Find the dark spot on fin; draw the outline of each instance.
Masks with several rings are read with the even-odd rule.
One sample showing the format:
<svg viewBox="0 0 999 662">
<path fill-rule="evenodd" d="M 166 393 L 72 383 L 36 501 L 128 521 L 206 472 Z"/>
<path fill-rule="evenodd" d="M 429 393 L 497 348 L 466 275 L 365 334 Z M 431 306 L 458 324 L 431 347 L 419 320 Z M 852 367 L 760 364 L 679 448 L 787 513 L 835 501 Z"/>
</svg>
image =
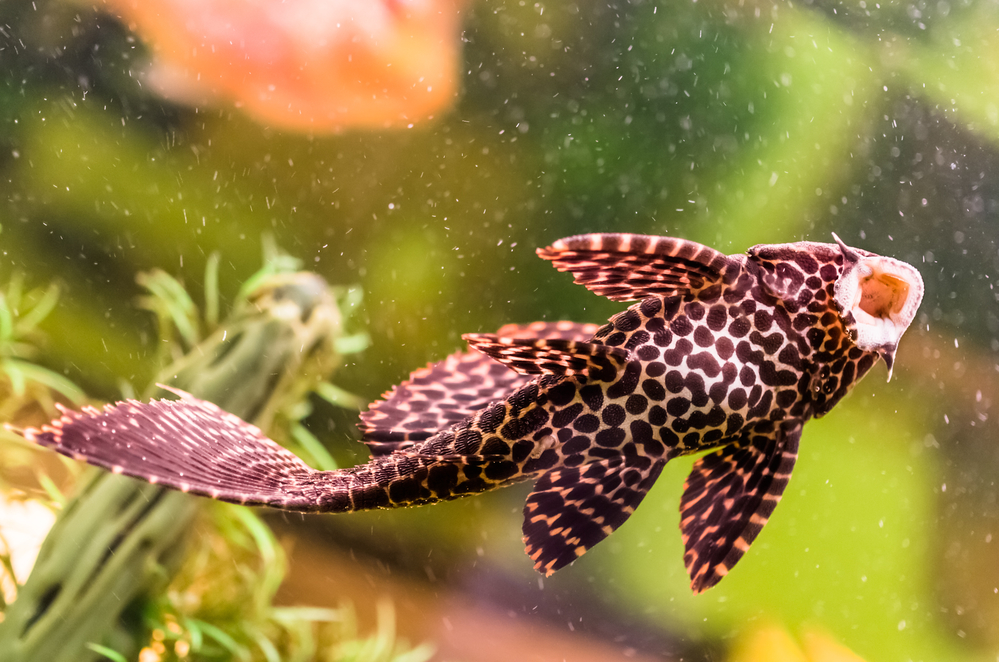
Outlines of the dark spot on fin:
<svg viewBox="0 0 999 662">
<path fill-rule="evenodd" d="M 525 505 L 523 531 L 527 554 L 534 560 L 536 570 L 548 576 L 573 561 L 621 526 L 636 509 L 657 478 L 665 463 L 660 461 L 640 469 L 626 464 L 622 457 L 571 468 L 567 467 L 555 469 L 543 475 L 537 482 Z"/>
<path fill-rule="evenodd" d="M 467 334 L 462 337 L 476 350 L 522 374 L 547 374 L 563 376 L 580 374 L 591 375 L 605 374 L 609 371 L 615 374 L 624 366 L 628 359 L 629 352 L 625 349 L 601 344 L 556 338 L 552 339 L 531 339 L 509 338 L 491 334 Z"/>
<path fill-rule="evenodd" d="M 730 271 L 734 272 L 738 263 L 733 259 L 711 248 L 683 239 L 630 234 L 585 234 L 559 240 L 549 247 L 536 250 L 539 257 L 552 261 L 558 271 L 573 273 L 576 283 L 581 284 L 597 294 L 615 301 L 639 300 L 652 296 L 672 296 L 708 286 L 724 278 Z"/>
<path fill-rule="evenodd" d="M 790 477 L 796 458 L 801 425 L 788 431 L 778 429 L 769 437 L 758 436 L 731 444 L 698 460 L 686 481 L 681 502 L 681 532 L 686 551 L 684 559 L 694 593 L 700 593 L 718 583 L 740 559 L 760 532 L 779 501 Z"/>
</svg>

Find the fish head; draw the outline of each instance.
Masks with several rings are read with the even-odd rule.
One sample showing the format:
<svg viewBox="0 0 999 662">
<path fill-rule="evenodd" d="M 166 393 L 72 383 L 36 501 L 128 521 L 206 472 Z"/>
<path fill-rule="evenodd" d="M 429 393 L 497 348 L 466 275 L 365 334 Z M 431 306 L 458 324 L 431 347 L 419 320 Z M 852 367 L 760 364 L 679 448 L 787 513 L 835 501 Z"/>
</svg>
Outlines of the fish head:
<svg viewBox="0 0 999 662">
<path fill-rule="evenodd" d="M 914 318 L 924 292 L 923 279 L 914 267 L 902 261 L 848 246 L 834 234 L 835 243 L 802 242 L 755 246 L 748 251 L 749 258 L 762 268 L 760 279 L 763 288 L 775 297 L 815 312 L 814 303 L 824 304 L 838 316 L 842 329 L 856 347 L 881 359 L 886 363 L 890 380 L 899 340 Z"/>
<path fill-rule="evenodd" d="M 839 237 L 833 234 L 843 258 L 842 270 L 834 285 L 834 299 L 854 342 L 860 349 L 878 354 L 886 363 L 890 380 L 899 340 L 914 319 L 924 293 L 923 281 L 917 269 L 909 264 L 893 258 L 878 255 L 847 246 Z"/>
</svg>

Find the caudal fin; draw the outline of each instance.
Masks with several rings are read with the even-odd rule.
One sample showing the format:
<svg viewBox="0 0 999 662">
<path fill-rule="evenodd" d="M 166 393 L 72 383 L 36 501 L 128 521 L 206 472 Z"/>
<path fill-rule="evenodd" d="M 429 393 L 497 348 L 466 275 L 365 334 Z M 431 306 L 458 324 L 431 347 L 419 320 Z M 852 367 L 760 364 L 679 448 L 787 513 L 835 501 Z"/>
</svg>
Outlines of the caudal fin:
<svg viewBox="0 0 999 662">
<path fill-rule="evenodd" d="M 319 509 L 316 488 L 318 472 L 311 469 L 296 456 L 263 435 L 259 429 L 209 403 L 181 391 L 174 391 L 182 396 L 179 401 L 157 400 L 147 403 L 131 400 L 107 406 L 101 411 L 90 406 L 79 412 L 62 409 L 63 416 L 40 428 L 29 428 L 19 432 L 27 439 L 70 457 L 122 474 L 182 491 L 240 504 L 269 506 L 288 510 L 314 511 Z"/>
</svg>

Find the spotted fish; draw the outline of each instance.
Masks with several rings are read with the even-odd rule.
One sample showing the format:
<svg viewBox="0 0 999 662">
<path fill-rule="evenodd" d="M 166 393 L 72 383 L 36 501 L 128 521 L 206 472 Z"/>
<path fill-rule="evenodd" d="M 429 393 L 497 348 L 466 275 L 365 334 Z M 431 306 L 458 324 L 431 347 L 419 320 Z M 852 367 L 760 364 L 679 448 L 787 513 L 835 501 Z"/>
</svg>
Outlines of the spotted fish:
<svg viewBox="0 0 999 662">
<path fill-rule="evenodd" d="M 621 526 L 637 508 L 669 459 L 711 450 L 695 463 L 682 492 L 680 525 L 693 592 L 705 591 L 729 572 L 761 531 L 789 482 L 804 422 L 827 413 L 881 358 L 891 372 L 899 339 L 914 317 L 924 291 L 921 276 L 911 265 L 846 245 L 808 242 L 757 246 L 732 257 L 683 239 L 626 234 L 589 234 L 562 239 L 536 253 L 592 291 L 616 301 L 638 301 L 602 326 L 563 322 L 505 326 L 496 333 L 464 336 L 472 349 L 413 373 L 361 416 L 361 430 L 373 456 L 365 465 L 333 471 L 315 471 L 241 419 L 182 392 L 178 401 L 125 402 L 99 410 L 72 411 L 40 429 L 25 429 L 24 437 L 77 459 L 165 486 L 226 501 L 306 512 L 341 512 L 419 505 L 475 494 L 528 479 L 537 480 L 524 508 L 523 540 L 537 570 L 548 575 L 569 564 Z"/>
</svg>

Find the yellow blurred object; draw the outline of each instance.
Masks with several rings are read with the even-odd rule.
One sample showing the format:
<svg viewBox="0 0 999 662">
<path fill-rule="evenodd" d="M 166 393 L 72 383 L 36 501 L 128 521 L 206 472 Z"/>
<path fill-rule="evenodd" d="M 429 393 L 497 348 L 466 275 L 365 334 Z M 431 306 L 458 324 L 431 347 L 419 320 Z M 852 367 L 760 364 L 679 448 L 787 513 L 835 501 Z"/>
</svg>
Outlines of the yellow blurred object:
<svg viewBox="0 0 999 662">
<path fill-rule="evenodd" d="M 103 0 L 107 10 L 124 21 L 147 42 L 154 56 L 145 81 L 167 98 L 194 106 L 229 101 L 260 122 L 281 129 L 329 133 L 351 127 L 376 128 L 413 125 L 449 108 L 456 98 L 460 47 L 460 11 L 465 0 L 267 0 Z"/>
<path fill-rule="evenodd" d="M 801 640 L 809 661 L 814 662 L 864 662 L 864 659 L 833 638 L 829 633 L 817 628 L 808 628 L 801 635 Z"/>
<path fill-rule="evenodd" d="M 785 628 L 773 625 L 765 625 L 744 633 L 737 639 L 730 652 L 729 662 L 809 662 L 804 653 Z"/>
<path fill-rule="evenodd" d="M 745 632 L 735 642 L 728 657 L 729 662 L 864 662 L 863 659 L 835 640 L 826 632 L 818 628 L 807 628 L 801 635 L 802 644 L 800 646 L 786 629 L 778 625 L 764 625 Z"/>
</svg>

